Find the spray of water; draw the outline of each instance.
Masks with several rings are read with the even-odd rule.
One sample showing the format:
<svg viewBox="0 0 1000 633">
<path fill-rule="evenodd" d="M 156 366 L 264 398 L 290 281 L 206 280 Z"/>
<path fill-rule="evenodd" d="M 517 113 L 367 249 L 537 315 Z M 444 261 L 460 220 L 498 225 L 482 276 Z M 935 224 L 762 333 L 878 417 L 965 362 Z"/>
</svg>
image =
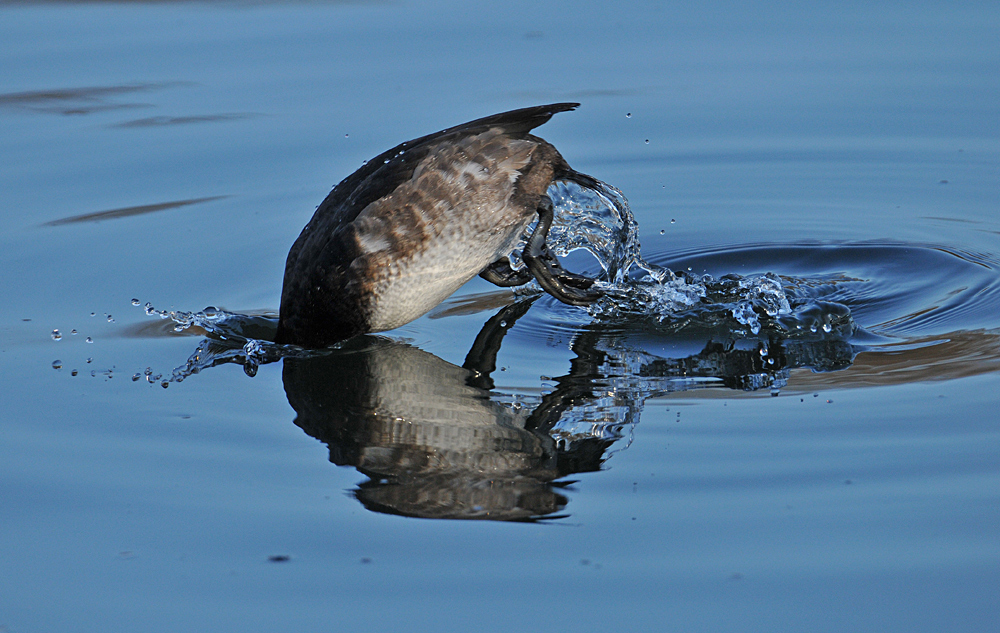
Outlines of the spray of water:
<svg viewBox="0 0 1000 633">
<path fill-rule="evenodd" d="M 766 326 L 792 335 L 802 331 L 827 333 L 851 320 L 849 311 L 839 304 L 819 305 L 814 302 L 795 301 L 786 291 L 780 278 L 772 273 L 744 276 L 732 274 L 717 279 L 710 275 L 694 275 L 684 272 L 675 272 L 645 261 L 641 255 L 637 223 L 622 192 L 603 182 L 592 188 L 569 182 L 556 182 L 547 190 L 555 206 L 555 217 L 547 242 L 550 249 L 560 257 L 581 249 L 592 254 L 601 268 L 596 286 L 604 297 L 587 309 L 593 318 L 607 320 L 626 320 L 638 316 L 657 319 L 661 322 L 693 318 L 717 321 L 721 318 L 729 319 L 732 326 L 756 335 Z M 513 268 L 522 268 L 521 253 L 534 226 L 530 226 L 510 257 Z M 538 287 L 532 284 L 520 292 L 536 292 Z"/>
</svg>

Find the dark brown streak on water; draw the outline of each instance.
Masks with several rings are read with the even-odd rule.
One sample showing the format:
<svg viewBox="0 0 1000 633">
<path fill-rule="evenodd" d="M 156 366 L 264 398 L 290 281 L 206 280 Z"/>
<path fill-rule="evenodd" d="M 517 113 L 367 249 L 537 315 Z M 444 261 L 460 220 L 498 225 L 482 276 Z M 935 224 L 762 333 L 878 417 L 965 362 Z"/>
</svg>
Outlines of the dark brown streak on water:
<svg viewBox="0 0 1000 633">
<path fill-rule="evenodd" d="M 221 195 L 146 205 L 134 206 L 78 215 L 51 221 L 43 224 L 42 226 L 57 226 L 76 223 L 95 222 L 147 214 L 164 210 L 213 201 L 230 197 L 226 195 Z"/>
<path fill-rule="evenodd" d="M 168 116 L 157 116 L 137 119 L 111 125 L 108 127 L 121 128 L 155 127 L 166 126 L 239 120 L 262 116 L 256 113 L 225 113 L 212 115 Z"/>
<path fill-rule="evenodd" d="M 22 108 L 34 111 L 70 115 L 79 115 L 108 110 L 145 107 L 152 107 L 149 103 L 112 103 L 109 99 L 115 96 L 155 90 L 184 85 L 193 85 L 189 82 L 161 82 L 159 83 L 141 83 L 118 86 L 99 86 L 33 91 L 0 94 L 0 107 Z"/>
</svg>

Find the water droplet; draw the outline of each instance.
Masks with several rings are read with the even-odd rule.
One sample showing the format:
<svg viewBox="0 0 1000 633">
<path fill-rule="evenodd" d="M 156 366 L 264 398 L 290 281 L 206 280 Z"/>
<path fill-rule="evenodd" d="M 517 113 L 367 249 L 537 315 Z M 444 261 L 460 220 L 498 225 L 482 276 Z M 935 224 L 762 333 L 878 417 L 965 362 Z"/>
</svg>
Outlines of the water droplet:
<svg viewBox="0 0 1000 633">
<path fill-rule="evenodd" d="M 71 376 L 77 376 L 78 374 L 78 370 L 75 369 L 71 371 Z"/>
<path fill-rule="evenodd" d="M 132 381 L 135 382 L 136 382 L 141 379 L 141 374 L 139 373 L 135 373 L 132 377 Z"/>
<path fill-rule="evenodd" d="M 113 315 L 108 314 L 107 317 L 107 322 L 112 323 L 116 322 L 112 316 Z"/>
<path fill-rule="evenodd" d="M 147 367 L 144 372 L 144 375 L 149 376 L 152 374 L 152 371 L 150 367 Z"/>
<path fill-rule="evenodd" d="M 345 133 L 345 138 L 349 138 L 349 133 Z"/>
<path fill-rule="evenodd" d="M 168 388 L 169 384 L 169 382 L 168 381 L 165 381 L 161 382 L 161 387 L 165 389 Z"/>
<path fill-rule="evenodd" d="M 507 327 L 507 323 L 505 320 L 501 320 L 500 325 L 500 327 Z"/>
<path fill-rule="evenodd" d="M 649 144 L 650 142 L 650 140 L 649 139 L 645 139 L 645 144 Z"/>
<path fill-rule="evenodd" d="M 665 230 L 661 229 L 659 232 L 660 235 L 664 235 L 665 234 Z"/>
<path fill-rule="evenodd" d="M 86 363 L 89 364 L 93 362 L 93 358 L 92 357 L 88 357 L 86 360 Z"/>
<path fill-rule="evenodd" d="M 56 341 L 61 340 L 62 336 L 61 332 L 57 329 L 54 329 L 51 334 L 52 339 Z"/>
<path fill-rule="evenodd" d="M 63 365 L 61 360 L 54 360 L 52 363 L 52 368 L 57 370 L 61 369 Z"/>
<path fill-rule="evenodd" d="M 90 315 L 92 317 L 96 316 L 96 312 L 91 312 Z"/>
<path fill-rule="evenodd" d="M 70 333 L 72 335 L 77 335 L 78 333 L 76 329 L 72 329 Z"/>
<path fill-rule="evenodd" d="M 626 118 L 631 118 L 632 114 L 630 112 L 626 114 Z"/>
<path fill-rule="evenodd" d="M 141 304 L 140 303 L 139 299 L 135 298 L 134 297 L 131 301 L 131 304 L 134 306 L 138 306 Z"/>
<path fill-rule="evenodd" d="M 88 336 L 86 339 L 86 343 L 93 343 L 93 338 Z"/>
<path fill-rule="evenodd" d="M 676 220 L 675 219 L 671 219 L 670 223 L 672 224 L 676 223 Z"/>
</svg>

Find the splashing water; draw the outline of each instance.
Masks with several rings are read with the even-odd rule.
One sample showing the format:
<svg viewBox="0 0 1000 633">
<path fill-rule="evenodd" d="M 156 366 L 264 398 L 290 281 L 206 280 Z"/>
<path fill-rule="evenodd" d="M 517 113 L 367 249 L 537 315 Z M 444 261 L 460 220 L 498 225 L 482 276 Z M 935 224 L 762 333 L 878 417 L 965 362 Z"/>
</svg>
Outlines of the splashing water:
<svg viewBox="0 0 1000 633">
<path fill-rule="evenodd" d="M 208 368 L 227 363 L 241 364 L 248 376 L 254 376 L 259 366 L 285 358 L 309 358 L 325 352 L 305 349 L 294 345 L 272 343 L 277 329 L 277 318 L 270 316 L 255 316 L 229 312 L 213 307 L 194 312 L 156 309 L 149 301 L 143 307 L 147 315 L 168 319 L 174 322 L 173 330 L 178 333 L 193 328 L 200 328 L 209 334 L 210 338 L 202 341 L 184 365 L 174 369 L 169 379 L 163 381 L 163 387 L 169 382 L 179 382 Z M 133 305 L 139 305 L 134 299 Z"/>
<path fill-rule="evenodd" d="M 614 187 L 598 181 L 596 189 L 561 181 L 552 184 L 547 192 L 554 202 L 555 217 L 546 242 L 550 250 L 561 257 L 580 249 L 591 253 L 603 269 L 595 286 L 604 296 L 587 309 L 592 317 L 607 320 L 652 317 L 661 322 L 693 318 L 719 323 L 725 320 L 756 335 L 766 326 L 793 336 L 802 333 L 850 334 L 854 327 L 849 310 L 843 305 L 794 298 L 787 294 L 780 278 L 772 273 L 743 276 L 732 274 L 717 279 L 710 275 L 691 275 L 685 272 L 677 273 L 645 261 L 641 256 L 637 225 L 624 194 Z M 513 268 L 524 267 L 521 255 L 534 228 L 533 223 L 525 232 L 510 258 Z M 533 282 L 520 292 L 538 292 L 538 286 Z"/>
</svg>

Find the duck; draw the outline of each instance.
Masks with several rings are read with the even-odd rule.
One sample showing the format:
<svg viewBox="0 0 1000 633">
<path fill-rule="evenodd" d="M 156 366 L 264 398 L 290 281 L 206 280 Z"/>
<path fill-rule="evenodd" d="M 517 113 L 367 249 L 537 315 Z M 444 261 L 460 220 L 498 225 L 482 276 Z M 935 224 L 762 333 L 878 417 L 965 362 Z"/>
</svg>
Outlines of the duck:
<svg viewBox="0 0 1000 633">
<path fill-rule="evenodd" d="M 332 189 L 296 239 L 287 256 L 282 287 L 276 343 L 312 348 L 326 347 L 358 335 L 392 330 L 424 315 L 477 275 L 500 287 L 516 287 L 535 280 L 544 291 L 568 305 L 586 306 L 600 298 L 594 279 L 566 271 L 547 247 L 546 239 L 554 217 L 554 203 L 546 192 L 553 182 L 565 181 L 596 189 L 597 179 L 573 170 L 553 145 L 530 133 L 557 113 L 575 110 L 579 103 L 557 103 L 513 110 L 481 118 L 400 144 L 368 161 Z M 523 268 L 512 268 L 509 256 L 534 220 L 538 220 L 522 251 Z"/>
</svg>

